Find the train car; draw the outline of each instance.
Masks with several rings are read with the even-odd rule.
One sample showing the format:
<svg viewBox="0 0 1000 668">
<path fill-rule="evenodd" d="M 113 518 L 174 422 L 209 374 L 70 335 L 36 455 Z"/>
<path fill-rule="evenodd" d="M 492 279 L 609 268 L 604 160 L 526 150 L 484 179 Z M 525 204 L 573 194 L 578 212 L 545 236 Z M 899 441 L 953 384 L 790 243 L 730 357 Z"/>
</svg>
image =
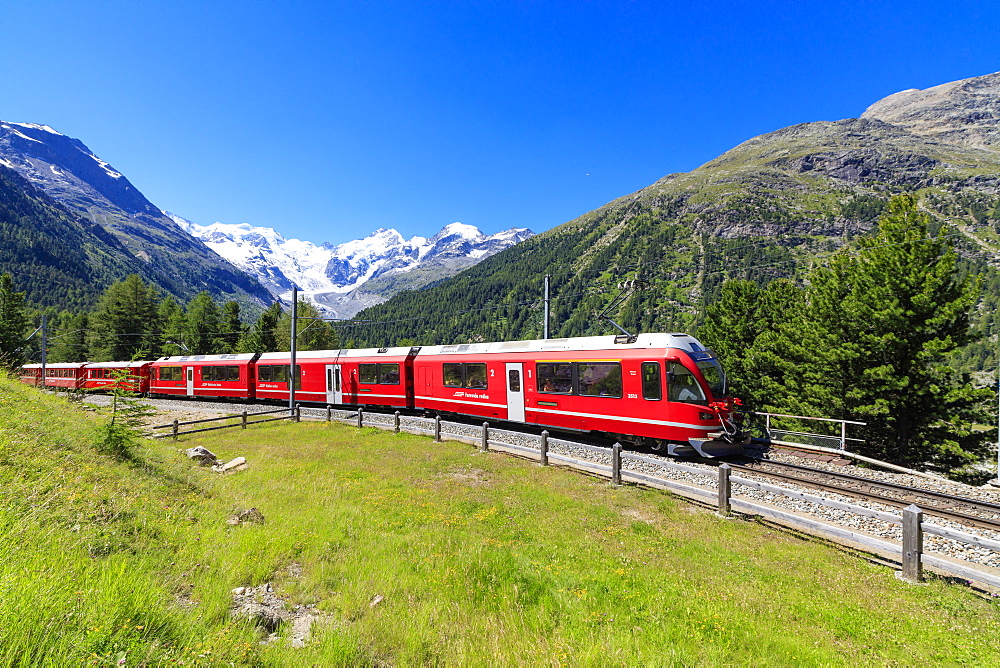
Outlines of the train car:
<svg viewBox="0 0 1000 668">
<path fill-rule="evenodd" d="M 566 430 L 603 433 L 628 442 L 679 455 L 722 456 L 739 452 L 746 439 L 731 420 L 732 399 L 727 396 L 726 378 L 718 359 L 694 338 L 684 334 L 642 334 L 634 337 L 608 336 L 424 347 L 414 360 L 415 408 L 493 418 Z"/>
<path fill-rule="evenodd" d="M 413 407 L 413 387 L 412 360 L 418 349 L 406 347 L 315 351 L 301 351 L 296 354 L 296 376 L 295 397 L 297 401 L 343 405 Z M 256 363 L 257 374 L 255 391 L 256 397 L 285 401 L 289 400 L 288 377 L 291 362 L 289 352 L 263 353 Z"/>
<path fill-rule="evenodd" d="M 45 365 L 45 374 L 44 381 L 40 376 L 42 364 L 29 364 L 22 367 L 21 380 L 33 384 L 65 389 L 78 389 L 83 383 L 85 363 L 50 363 Z"/>
<path fill-rule="evenodd" d="M 141 394 L 146 394 L 149 390 L 150 369 L 153 363 L 149 361 L 131 361 L 129 362 L 114 362 L 88 363 L 84 370 L 84 376 L 81 386 L 84 390 L 95 391 L 109 391 L 117 387 L 124 390 Z"/>
<path fill-rule="evenodd" d="M 413 363 L 420 348 L 401 347 L 342 350 L 337 360 L 337 367 L 333 371 L 332 379 L 335 389 L 338 373 L 341 380 L 341 400 L 336 402 L 344 404 L 410 408 L 414 407 L 414 386 Z"/>
<path fill-rule="evenodd" d="M 255 399 L 254 363 L 260 354 L 197 355 L 162 357 L 151 364 L 149 394 L 155 394 L 194 397 L 219 397 L 251 400 Z"/>
<path fill-rule="evenodd" d="M 20 381 L 26 384 L 33 385 L 40 385 L 41 373 L 41 364 L 26 364 L 18 369 L 18 376 Z"/>
<path fill-rule="evenodd" d="M 297 402 L 340 403 L 329 399 L 335 395 L 326 388 L 332 385 L 332 377 L 328 378 L 330 371 L 335 365 L 339 350 L 324 350 L 320 351 L 297 351 L 295 392 Z M 256 363 L 255 396 L 259 399 L 289 401 L 289 388 L 290 352 L 262 353 Z"/>
</svg>

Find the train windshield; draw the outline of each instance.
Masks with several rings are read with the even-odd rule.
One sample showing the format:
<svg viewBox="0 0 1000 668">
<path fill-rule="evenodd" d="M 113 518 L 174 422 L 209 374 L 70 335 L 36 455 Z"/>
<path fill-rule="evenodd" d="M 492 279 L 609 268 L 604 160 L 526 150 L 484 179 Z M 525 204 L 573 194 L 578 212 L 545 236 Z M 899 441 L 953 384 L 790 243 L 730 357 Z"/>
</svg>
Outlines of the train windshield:
<svg viewBox="0 0 1000 668">
<path fill-rule="evenodd" d="M 727 389 L 727 378 L 718 359 L 713 356 L 709 355 L 696 360 L 696 364 L 709 386 L 710 391 L 715 399 L 720 399 L 726 397 Z"/>
</svg>

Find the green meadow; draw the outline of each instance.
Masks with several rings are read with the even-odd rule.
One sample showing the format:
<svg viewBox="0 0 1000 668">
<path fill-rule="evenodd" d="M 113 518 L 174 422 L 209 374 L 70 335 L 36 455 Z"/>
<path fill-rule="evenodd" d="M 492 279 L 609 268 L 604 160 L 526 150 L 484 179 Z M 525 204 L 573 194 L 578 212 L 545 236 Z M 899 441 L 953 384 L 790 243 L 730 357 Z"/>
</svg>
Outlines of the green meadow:
<svg viewBox="0 0 1000 668">
<path fill-rule="evenodd" d="M 995 664 L 1000 656 L 998 604 L 960 585 L 932 578 L 926 586 L 905 585 L 889 570 L 852 553 L 748 519 L 728 520 L 665 493 L 629 486 L 613 488 L 606 481 L 453 442 L 320 422 L 276 423 L 182 438 L 180 442 L 143 440 L 128 460 L 101 455 L 93 446 L 102 416 L 5 379 L 0 384 L 0 665 L 239 665 L 263 666 L 408 665 L 728 665 L 775 666 Z M 231 613 L 233 588 L 268 584 L 291 607 L 314 606 L 316 619 L 305 647 L 291 647 L 287 625 L 266 645 L 264 631 Z M 192 464 L 179 450 L 201 444 L 225 459 L 247 456 L 249 470 L 223 476 Z M 252 506 L 264 513 L 264 524 L 229 525 L 226 518 Z"/>
</svg>

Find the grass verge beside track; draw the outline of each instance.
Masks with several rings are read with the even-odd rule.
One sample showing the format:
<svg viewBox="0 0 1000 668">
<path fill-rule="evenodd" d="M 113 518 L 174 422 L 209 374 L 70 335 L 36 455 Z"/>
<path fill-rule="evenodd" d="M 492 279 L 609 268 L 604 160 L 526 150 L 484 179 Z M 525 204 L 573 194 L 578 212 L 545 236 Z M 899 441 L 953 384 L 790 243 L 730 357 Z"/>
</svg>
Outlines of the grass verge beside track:
<svg viewBox="0 0 1000 668">
<path fill-rule="evenodd" d="M 139 664 L 333 665 L 514 664 L 577 665 L 907 665 L 938 663 L 990 664 L 1000 653 L 998 605 L 939 579 L 919 588 L 899 582 L 891 571 L 839 550 L 746 520 L 724 520 L 666 494 L 634 487 L 612 488 L 606 481 L 430 438 L 314 422 L 280 423 L 143 444 L 133 462 L 117 462 L 94 451 L 95 418 L 62 400 L 2 379 L 0 390 L 0 665 Z M 260 630 L 229 615 L 232 588 L 269 583 L 291 605 L 314 605 L 323 614 L 305 648 L 291 648 L 284 638 L 262 646 Z M 247 456 L 249 470 L 223 477 L 189 463 L 177 450 L 202 444 L 224 459 Z M 253 506 L 265 514 L 266 524 L 229 526 L 227 516 Z"/>
</svg>

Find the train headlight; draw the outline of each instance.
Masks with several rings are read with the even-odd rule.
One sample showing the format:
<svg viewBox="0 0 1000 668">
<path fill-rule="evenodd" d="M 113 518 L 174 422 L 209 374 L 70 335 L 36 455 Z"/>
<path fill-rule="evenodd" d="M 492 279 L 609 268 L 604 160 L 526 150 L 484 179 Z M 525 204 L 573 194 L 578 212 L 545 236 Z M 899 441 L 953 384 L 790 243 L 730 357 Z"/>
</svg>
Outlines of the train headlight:
<svg viewBox="0 0 1000 668">
<path fill-rule="evenodd" d="M 702 420 L 714 420 L 716 416 L 710 413 L 703 412 L 699 412 L 699 419 Z"/>
</svg>

